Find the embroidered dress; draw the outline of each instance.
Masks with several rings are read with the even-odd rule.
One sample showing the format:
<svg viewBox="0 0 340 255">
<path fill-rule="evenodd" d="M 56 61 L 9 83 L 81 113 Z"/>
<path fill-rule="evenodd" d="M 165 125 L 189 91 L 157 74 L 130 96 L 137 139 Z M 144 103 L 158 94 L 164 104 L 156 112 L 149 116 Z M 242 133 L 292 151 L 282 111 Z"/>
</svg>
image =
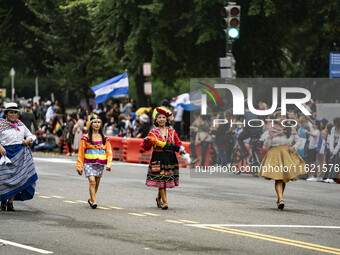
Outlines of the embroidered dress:
<svg viewBox="0 0 340 255">
<path fill-rule="evenodd" d="M 5 149 L 8 157 L 11 162 L 3 162 L 0 166 L 0 200 L 5 201 L 14 196 L 14 200 L 20 200 L 22 201 L 32 199 L 35 192 L 36 182 L 38 178 L 35 168 L 31 151 L 28 146 L 23 146 L 22 143 L 25 139 L 31 138 L 33 142 L 36 138 L 19 119 L 13 123 L 3 119 L 0 122 L 0 143 Z M 3 160 L 0 155 L 1 162 Z"/>
<path fill-rule="evenodd" d="M 106 164 L 110 169 L 112 162 L 112 152 L 110 142 L 108 137 L 105 137 L 106 141 L 104 146 L 101 137 L 93 139 L 93 144 L 91 144 L 87 134 L 82 136 L 78 153 L 77 166 L 77 170 L 84 170 L 86 177 L 93 176 L 98 177 L 102 177 L 103 171 Z"/>
<path fill-rule="evenodd" d="M 297 178 L 297 176 L 306 173 L 304 160 L 300 156 L 297 151 L 291 152 L 289 148 L 293 143 L 296 150 L 300 145 L 301 141 L 296 132 L 295 129 L 292 129 L 292 133 L 288 139 L 284 129 L 276 125 L 273 128 L 269 129 L 268 134 L 269 134 L 264 144 L 269 149 L 267 153 L 263 159 L 261 163 L 260 168 L 258 175 L 266 179 L 283 180 L 285 183 L 293 179 Z"/>
<path fill-rule="evenodd" d="M 153 146 L 154 148 L 149 166 L 146 181 L 146 185 L 159 188 L 172 188 L 179 185 L 179 170 L 178 161 L 175 152 L 172 150 L 165 149 L 156 145 L 154 147 L 152 142 L 144 140 L 141 146 L 145 151 L 150 150 Z M 153 137 L 160 141 L 165 142 L 169 144 L 174 144 L 178 147 L 182 145 L 182 144 L 177 134 L 173 128 L 169 127 L 167 130 L 167 136 L 164 138 L 159 128 L 154 128 L 149 132 L 148 137 Z M 153 162 L 160 162 L 160 172 L 152 172 Z"/>
</svg>

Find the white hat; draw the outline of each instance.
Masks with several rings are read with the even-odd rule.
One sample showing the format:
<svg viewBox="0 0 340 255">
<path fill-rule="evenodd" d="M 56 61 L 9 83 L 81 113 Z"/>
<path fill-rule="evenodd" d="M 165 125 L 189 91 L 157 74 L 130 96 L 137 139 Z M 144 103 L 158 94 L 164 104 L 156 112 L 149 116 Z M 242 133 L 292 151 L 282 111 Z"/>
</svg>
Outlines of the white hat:
<svg viewBox="0 0 340 255">
<path fill-rule="evenodd" d="M 9 102 L 11 103 L 7 103 L 5 106 L 5 111 L 4 109 L 5 113 L 7 111 L 15 111 L 19 112 L 20 111 L 17 104 L 13 102 Z"/>
<path fill-rule="evenodd" d="M 144 114 L 143 114 L 138 118 L 144 123 L 149 122 L 149 118 L 148 115 Z"/>
<path fill-rule="evenodd" d="M 52 104 L 50 100 L 49 100 L 47 101 L 46 101 L 45 105 L 49 106 L 50 105 Z"/>
</svg>

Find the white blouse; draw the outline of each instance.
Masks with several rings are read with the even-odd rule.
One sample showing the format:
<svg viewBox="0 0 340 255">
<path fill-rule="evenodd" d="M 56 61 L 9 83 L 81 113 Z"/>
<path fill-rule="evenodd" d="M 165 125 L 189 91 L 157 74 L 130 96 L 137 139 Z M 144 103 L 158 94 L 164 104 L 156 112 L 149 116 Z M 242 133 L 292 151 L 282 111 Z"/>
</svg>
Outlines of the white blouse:
<svg viewBox="0 0 340 255">
<path fill-rule="evenodd" d="M 269 137 L 269 133 L 267 130 L 262 136 L 260 139 L 260 140 L 265 141 L 264 144 L 264 146 L 268 149 L 271 147 L 283 145 L 287 145 L 289 146 L 293 145 L 296 150 L 299 146 L 300 146 L 302 141 L 301 140 L 298 135 L 291 135 L 288 139 L 286 135 L 281 136 L 277 136 L 273 138 L 271 138 Z M 294 142 L 294 146 L 293 144 Z"/>
<path fill-rule="evenodd" d="M 21 130 L 20 131 L 15 128 L 10 128 L 0 133 L 0 144 L 3 146 L 13 145 L 20 144 L 26 139 L 30 138 L 32 139 L 32 143 L 36 138 L 36 136 L 31 133 L 28 128 L 24 125 L 23 126 L 19 126 L 17 127 Z"/>
</svg>

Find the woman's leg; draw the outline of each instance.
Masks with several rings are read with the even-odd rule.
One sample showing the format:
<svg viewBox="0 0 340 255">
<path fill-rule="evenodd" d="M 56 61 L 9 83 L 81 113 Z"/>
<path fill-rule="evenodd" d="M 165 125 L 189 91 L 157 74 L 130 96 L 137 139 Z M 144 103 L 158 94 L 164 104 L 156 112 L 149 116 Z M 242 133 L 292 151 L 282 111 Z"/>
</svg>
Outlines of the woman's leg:
<svg viewBox="0 0 340 255">
<path fill-rule="evenodd" d="M 96 180 L 94 176 L 90 176 L 88 177 L 89 183 L 89 189 L 90 197 L 90 201 L 92 204 L 96 204 Z"/>
<path fill-rule="evenodd" d="M 160 188 L 159 191 L 163 202 L 163 206 L 167 206 L 168 205 L 167 201 L 167 197 L 166 190 L 165 188 Z"/>
<path fill-rule="evenodd" d="M 14 199 L 14 196 L 8 200 L 8 203 L 13 203 Z"/>
<path fill-rule="evenodd" d="M 285 183 L 284 185 L 282 180 L 275 180 L 275 190 L 277 194 L 278 199 L 277 202 L 281 202 L 279 201 L 283 200 L 283 186 L 285 186 Z"/>
<path fill-rule="evenodd" d="M 206 152 L 208 148 L 209 143 L 207 142 L 202 142 L 201 145 L 201 164 L 199 165 L 203 166 L 205 165 L 206 153 Z"/>
<path fill-rule="evenodd" d="M 282 182 L 282 197 L 284 192 L 286 185 L 286 183 L 284 182 Z"/>
<path fill-rule="evenodd" d="M 102 177 L 95 177 L 96 185 L 95 189 L 95 193 L 97 193 L 101 178 Z"/>
<path fill-rule="evenodd" d="M 157 201 L 158 204 L 162 204 L 161 190 L 161 189 L 160 187 L 158 191 L 157 199 L 158 203 Z"/>
</svg>

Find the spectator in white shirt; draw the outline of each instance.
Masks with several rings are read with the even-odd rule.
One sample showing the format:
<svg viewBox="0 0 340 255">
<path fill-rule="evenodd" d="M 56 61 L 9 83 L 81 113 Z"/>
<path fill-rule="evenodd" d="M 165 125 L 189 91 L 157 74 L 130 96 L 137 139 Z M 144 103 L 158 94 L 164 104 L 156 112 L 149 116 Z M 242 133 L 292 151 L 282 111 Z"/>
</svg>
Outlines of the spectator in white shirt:
<svg viewBox="0 0 340 255">
<path fill-rule="evenodd" d="M 312 122 L 312 127 L 311 131 L 309 131 L 305 132 L 309 135 L 310 135 L 309 140 L 308 151 L 308 155 L 309 169 L 308 173 L 309 179 L 308 177 L 307 181 L 317 181 L 317 179 L 313 174 L 314 172 L 315 174 L 317 170 L 316 167 L 316 157 L 317 153 L 316 150 L 320 133 L 319 129 L 321 124 L 320 121 L 316 120 Z"/>
</svg>

